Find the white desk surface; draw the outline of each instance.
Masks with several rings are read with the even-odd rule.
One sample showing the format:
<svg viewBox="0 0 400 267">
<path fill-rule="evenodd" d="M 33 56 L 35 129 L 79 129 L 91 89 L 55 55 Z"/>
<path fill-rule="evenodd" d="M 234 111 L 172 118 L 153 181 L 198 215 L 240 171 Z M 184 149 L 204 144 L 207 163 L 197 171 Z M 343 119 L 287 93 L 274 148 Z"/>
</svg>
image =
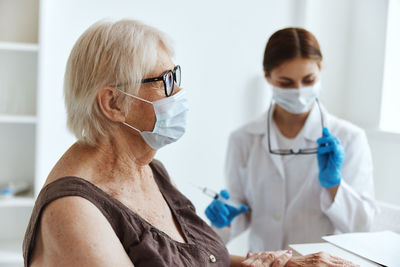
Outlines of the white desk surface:
<svg viewBox="0 0 400 267">
<path fill-rule="evenodd" d="M 306 255 L 323 251 L 335 256 L 348 260 L 363 267 L 378 267 L 382 265 L 380 265 L 347 251 L 327 242 L 321 243 L 298 244 L 289 245 L 289 248 L 294 251 L 294 254 Z"/>
</svg>

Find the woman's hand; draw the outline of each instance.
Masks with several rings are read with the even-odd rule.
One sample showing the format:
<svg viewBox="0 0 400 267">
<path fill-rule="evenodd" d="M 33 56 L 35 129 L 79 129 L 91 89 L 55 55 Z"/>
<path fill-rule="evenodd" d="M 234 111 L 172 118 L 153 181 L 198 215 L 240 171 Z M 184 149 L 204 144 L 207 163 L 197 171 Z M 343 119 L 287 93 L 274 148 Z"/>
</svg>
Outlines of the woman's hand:
<svg viewBox="0 0 400 267">
<path fill-rule="evenodd" d="M 342 178 L 341 169 L 344 160 L 345 154 L 344 149 L 339 139 L 332 135 L 325 126 L 323 129 L 323 136 L 317 140 L 318 146 L 317 158 L 318 162 L 319 170 L 319 180 L 322 187 L 326 188 L 330 188 L 339 185 Z"/>
<path fill-rule="evenodd" d="M 322 267 L 331 267 L 338 266 L 349 267 L 353 267 L 360 266 L 354 264 L 349 261 L 342 259 L 338 257 L 332 256 L 330 254 L 322 252 L 317 253 L 304 256 L 297 257 L 293 257 L 287 262 L 286 267 L 301 267 L 305 266 Z"/>
<path fill-rule="evenodd" d="M 243 267 L 281 267 L 285 266 L 292 256 L 291 257 L 291 252 L 287 251 L 278 251 L 274 252 L 270 252 L 248 253 L 247 255 L 246 260 L 243 261 L 240 266 Z"/>
</svg>

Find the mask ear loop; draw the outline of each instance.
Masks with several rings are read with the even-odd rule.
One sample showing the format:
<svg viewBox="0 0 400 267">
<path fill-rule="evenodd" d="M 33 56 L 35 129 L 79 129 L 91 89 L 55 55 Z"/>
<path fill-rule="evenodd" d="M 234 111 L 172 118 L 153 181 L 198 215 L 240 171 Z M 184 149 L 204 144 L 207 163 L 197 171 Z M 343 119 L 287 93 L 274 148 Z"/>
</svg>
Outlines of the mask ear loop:
<svg viewBox="0 0 400 267">
<path fill-rule="evenodd" d="M 125 122 L 123 122 L 121 123 L 128 127 L 140 133 L 142 132 L 140 130 Z"/>
<path fill-rule="evenodd" d="M 315 99 L 317 100 L 315 100 L 319 109 L 320 113 L 321 121 L 322 128 L 326 127 L 325 126 L 324 116 L 323 115 L 320 103 L 318 98 Z"/>
<path fill-rule="evenodd" d="M 117 88 L 116 88 L 117 90 L 126 95 L 142 101 L 150 104 L 154 104 L 152 102 L 141 98 L 136 96 L 123 91 Z"/>
<path fill-rule="evenodd" d="M 268 139 L 268 145 L 269 151 L 272 155 L 273 153 L 273 152 L 271 148 L 270 133 L 270 119 L 273 102 L 273 100 L 271 100 L 270 106 L 268 110 L 267 117 L 267 123 Z"/>
<path fill-rule="evenodd" d="M 116 88 L 117 90 L 126 95 L 139 100 L 150 104 L 153 105 L 153 103 L 152 102 L 141 98 L 125 92 L 117 88 Z M 143 132 L 133 126 L 125 122 L 123 122 L 121 123 L 128 127 L 140 133 Z"/>
</svg>

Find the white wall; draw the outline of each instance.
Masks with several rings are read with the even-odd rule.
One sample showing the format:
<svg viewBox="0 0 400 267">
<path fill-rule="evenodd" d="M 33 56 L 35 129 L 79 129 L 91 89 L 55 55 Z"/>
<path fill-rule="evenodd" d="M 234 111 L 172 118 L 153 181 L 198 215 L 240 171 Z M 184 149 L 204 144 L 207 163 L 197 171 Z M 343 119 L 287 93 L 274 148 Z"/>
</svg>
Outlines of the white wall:
<svg viewBox="0 0 400 267">
<path fill-rule="evenodd" d="M 383 86 L 383 79 L 386 33 L 386 29 L 388 0 L 353 0 L 352 14 L 351 35 L 350 44 L 349 48 L 351 52 L 349 59 L 349 94 L 346 105 L 346 113 L 349 119 L 357 123 L 367 129 L 376 129 L 379 124 L 381 105 L 381 98 Z"/>
<path fill-rule="evenodd" d="M 400 120 L 398 120 L 398 115 L 400 112 L 400 107 L 397 102 L 400 98 L 400 75 L 398 75 L 398 66 L 400 58 L 400 50 L 398 49 L 400 46 L 400 33 L 399 29 L 400 21 L 400 0 L 389 0 L 386 36 L 385 61 L 383 87 L 382 106 L 380 126 L 383 129 L 388 131 L 400 133 Z"/>
<path fill-rule="evenodd" d="M 310 0 L 306 1 L 304 26 L 315 34 L 320 43 L 324 59 L 323 70 L 323 86 L 322 99 L 330 112 L 338 116 L 349 120 L 365 128 L 374 128 L 378 126 L 380 111 L 380 98 L 382 86 L 383 70 L 386 30 L 387 0 L 329 0 L 325 1 Z"/>
<path fill-rule="evenodd" d="M 399 193 L 400 183 L 400 177 L 398 169 L 400 161 L 400 155 L 398 152 L 400 148 L 400 135 L 393 133 L 386 133 L 379 128 L 381 115 L 381 106 L 384 89 L 384 76 L 385 56 L 392 57 L 396 54 L 385 55 L 387 27 L 387 21 L 389 2 L 399 0 L 367 0 L 369 1 L 356 0 L 353 8 L 354 12 L 352 52 L 352 56 L 350 59 L 350 71 L 352 79 L 349 79 L 351 92 L 347 105 L 347 113 L 350 120 L 354 121 L 365 128 L 369 139 L 373 156 L 374 166 L 374 174 L 377 199 L 400 205 L 400 197 Z M 391 84 L 396 88 L 389 88 L 392 90 L 400 90 L 399 84 Z"/>
<path fill-rule="evenodd" d="M 346 103 L 343 99 L 348 89 L 348 59 L 351 52 L 349 49 L 351 36 L 351 18 L 352 14 L 351 5 L 352 1 L 344 0 L 330 0 L 326 1 L 308 0 L 306 4 L 304 19 L 304 27 L 309 30 L 315 35 L 319 42 L 323 56 L 323 62 L 322 83 L 323 89 L 321 95 L 321 99 L 329 111 L 339 117 L 345 117 Z"/>
<path fill-rule="evenodd" d="M 400 138 L 399 134 L 387 133 L 377 130 L 371 130 L 367 132 L 373 155 L 374 166 L 375 192 L 378 200 L 400 205 L 400 178 L 399 169 L 400 157 L 399 153 L 400 149 Z"/>
</svg>

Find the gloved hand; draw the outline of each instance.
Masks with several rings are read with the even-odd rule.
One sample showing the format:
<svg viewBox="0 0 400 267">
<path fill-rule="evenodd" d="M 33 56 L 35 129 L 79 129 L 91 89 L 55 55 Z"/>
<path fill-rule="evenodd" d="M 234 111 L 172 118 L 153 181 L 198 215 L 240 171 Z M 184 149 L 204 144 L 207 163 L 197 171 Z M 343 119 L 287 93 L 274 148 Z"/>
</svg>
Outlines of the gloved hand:
<svg viewBox="0 0 400 267">
<path fill-rule="evenodd" d="M 322 187 L 327 188 L 339 185 L 342 178 L 341 171 L 341 167 L 343 163 L 345 154 L 343 147 L 338 139 L 330 134 L 329 130 L 325 126 L 323 129 L 323 136 L 317 140 L 318 146 L 318 150 L 317 154 L 319 170 L 319 180 Z"/>
<path fill-rule="evenodd" d="M 211 221 L 212 225 L 218 228 L 222 228 L 231 224 L 232 220 L 237 216 L 243 213 L 248 211 L 249 207 L 241 203 L 238 208 L 228 205 L 224 203 L 218 199 L 214 199 L 210 205 L 206 208 L 205 213 L 207 217 Z M 227 190 L 221 190 L 220 195 L 222 197 L 229 200 L 230 196 Z"/>
</svg>

